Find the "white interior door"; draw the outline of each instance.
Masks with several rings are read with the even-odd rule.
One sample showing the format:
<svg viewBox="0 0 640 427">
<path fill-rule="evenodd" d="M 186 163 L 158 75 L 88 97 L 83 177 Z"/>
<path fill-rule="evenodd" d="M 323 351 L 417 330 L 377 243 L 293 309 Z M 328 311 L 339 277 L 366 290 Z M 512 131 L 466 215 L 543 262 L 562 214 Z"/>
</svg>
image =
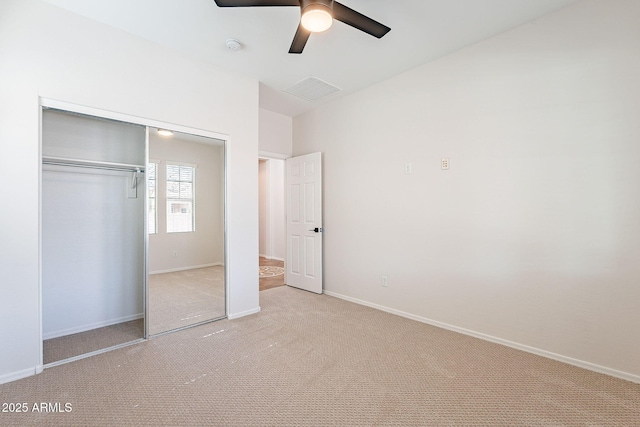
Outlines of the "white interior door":
<svg viewBox="0 0 640 427">
<path fill-rule="evenodd" d="M 287 242 L 286 271 L 285 280 L 287 285 L 322 294 L 322 247 L 323 243 L 322 232 L 322 179 L 321 152 L 286 159 L 286 184 L 287 224 L 286 228 Z"/>
</svg>

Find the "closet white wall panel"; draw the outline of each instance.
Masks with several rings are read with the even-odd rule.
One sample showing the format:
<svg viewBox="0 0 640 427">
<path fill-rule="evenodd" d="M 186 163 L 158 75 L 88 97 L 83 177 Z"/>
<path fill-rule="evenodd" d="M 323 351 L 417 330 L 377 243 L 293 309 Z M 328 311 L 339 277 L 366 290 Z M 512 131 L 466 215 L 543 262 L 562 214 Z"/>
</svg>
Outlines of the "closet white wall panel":
<svg viewBox="0 0 640 427">
<path fill-rule="evenodd" d="M 42 119 L 43 137 L 43 156 L 65 157 L 118 163 L 139 164 L 145 164 L 145 127 L 128 123 L 79 115 L 55 110 L 44 110 Z"/>
</svg>

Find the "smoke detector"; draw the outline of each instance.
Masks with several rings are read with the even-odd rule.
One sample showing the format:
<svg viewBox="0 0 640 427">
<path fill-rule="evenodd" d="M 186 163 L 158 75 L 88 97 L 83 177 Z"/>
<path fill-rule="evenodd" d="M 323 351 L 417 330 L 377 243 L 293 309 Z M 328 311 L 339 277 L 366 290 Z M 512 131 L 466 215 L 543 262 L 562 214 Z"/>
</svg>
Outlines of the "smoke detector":
<svg viewBox="0 0 640 427">
<path fill-rule="evenodd" d="M 235 51 L 241 50 L 243 46 L 241 42 L 235 39 L 227 39 L 225 43 L 228 50 Z"/>
</svg>

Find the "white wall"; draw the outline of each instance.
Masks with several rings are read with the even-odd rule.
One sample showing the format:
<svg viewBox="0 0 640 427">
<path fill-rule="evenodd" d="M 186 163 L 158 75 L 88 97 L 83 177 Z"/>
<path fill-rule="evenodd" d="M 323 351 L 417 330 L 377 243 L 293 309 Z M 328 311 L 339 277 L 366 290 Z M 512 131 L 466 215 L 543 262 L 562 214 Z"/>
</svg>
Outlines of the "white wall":
<svg viewBox="0 0 640 427">
<path fill-rule="evenodd" d="M 270 239 L 269 196 L 269 169 L 267 160 L 259 160 L 258 165 L 259 189 L 259 255 L 265 257 L 270 257 L 270 245 L 271 247 Z"/>
<path fill-rule="evenodd" d="M 286 210 L 285 199 L 285 161 L 278 159 L 271 159 L 268 161 L 270 174 L 269 185 L 270 199 L 271 253 L 271 258 L 284 261 L 286 257 L 286 222 L 285 214 Z"/>
<path fill-rule="evenodd" d="M 9 200 L 21 209 L 1 209 L 0 261 L 3 274 L 0 304 L 0 341 L 4 349 L 0 354 L 0 383 L 35 373 L 41 364 L 41 327 L 39 297 L 39 96 L 213 132 L 228 134 L 230 138 L 227 155 L 229 267 L 229 316 L 234 317 L 258 311 L 258 281 L 255 255 L 258 250 L 257 170 L 255 164 L 258 151 L 258 82 L 222 71 L 207 64 L 196 62 L 173 51 L 113 29 L 36 0 L 5 0 L 0 3 L 0 140 L 1 147 L 0 166 L 3 179 L 11 179 L 12 185 L 2 187 L 2 200 Z"/>
<path fill-rule="evenodd" d="M 588 0 L 518 28 L 294 118 L 294 155 L 324 151 L 325 291 L 437 323 L 640 382 L 640 308 L 640 194 L 638 190 L 640 147 L 640 54 L 640 2 L 633 0 Z M 451 170 L 440 170 L 440 158 L 449 157 Z M 405 163 L 412 163 L 413 174 L 404 174 Z M 388 288 L 381 287 L 381 275 L 388 275 Z"/>
<path fill-rule="evenodd" d="M 274 154 L 283 158 L 290 157 L 292 152 L 292 118 L 275 112 L 260 108 L 259 111 L 259 149 L 261 153 L 270 154 Z"/>
<path fill-rule="evenodd" d="M 285 160 L 281 159 L 263 159 L 259 161 L 259 211 L 260 245 L 259 254 L 270 259 L 285 260 L 286 254 L 285 191 Z"/>
<path fill-rule="evenodd" d="M 141 318 L 144 312 L 144 229 L 143 225 L 144 209 L 143 199 L 128 199 L 126 193 L 129 177 L 122 173 L 89 174 L 86 169 L 71 172 L 71 168 L 47 167 L 43 170 L 42 203 L 42 313 L 43 339 L 50 339 Z"/>
<path fill-rule="evenodd" d="M 180 139 L 180 134 L 176 133 L 170 138 L 163 138 L 151 130 L 149 140 L 149 158 L 159 162 L 157 179 L 158 233 L 149 235 L 149 270 L 151 274 L 214 265 L 224 265 L 224 149 L 223 145 L 202 143 Z M 166 164 L 176 162 L 196 165 L 195 184 L 195 227 L 193 232 L 185 233 L 166 233 Z"/>
</svg>

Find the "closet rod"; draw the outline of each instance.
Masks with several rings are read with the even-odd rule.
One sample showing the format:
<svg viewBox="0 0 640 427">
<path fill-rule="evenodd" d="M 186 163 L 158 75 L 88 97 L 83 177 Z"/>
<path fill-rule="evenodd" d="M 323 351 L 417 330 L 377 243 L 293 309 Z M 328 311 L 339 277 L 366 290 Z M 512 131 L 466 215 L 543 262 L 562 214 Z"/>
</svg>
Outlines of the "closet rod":
<svg viewBox="0 0 640 427">
<path fill-rule="evenodd" d="M 90 168 L 119 171 L 136 172 L 145 172 L 145 166 L 143 165 L 97 161 L 77 159 L 57 157 L 43 156 L 42 161 L 43 164 L 51 165 L 66 166 Z"/>
</svg>

